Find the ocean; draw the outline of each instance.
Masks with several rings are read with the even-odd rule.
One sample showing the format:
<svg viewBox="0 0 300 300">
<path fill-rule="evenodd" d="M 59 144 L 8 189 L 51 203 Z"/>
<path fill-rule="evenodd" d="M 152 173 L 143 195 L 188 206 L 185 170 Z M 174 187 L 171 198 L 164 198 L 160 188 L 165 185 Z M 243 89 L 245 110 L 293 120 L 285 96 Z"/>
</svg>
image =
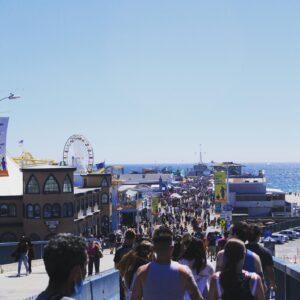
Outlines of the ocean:
<svg viewBox="0 0 300 300">
<path fill-rule="evenodd" d="M 300 163 L 245 163 L 243 170 L 246 173 L 251 173 L 258 174 L 258 170 L 264 170 L 266 176 L 267 182 L 267 186 L 271 188 L 277 188 L 282 190 L 286 192 L 300 192 Z M 123 165 L 125 174 L 134 171 L 141 172 L 143 168 L 154 168 L 161 169 L 166 167 L 171 168 L 173 171 L 178 170 L 183 170 L 185 171 L 192 168 L 194 164 L 126 164 Z"/>
<path fill-rule="evenodd" d="M 251 173 L 258 174 L 258 170 L 264 170 L 265 172 L 268 187 L 280 189 L 285 192 L 300 192 L 300 163 L 244 163 L 243 173 Z M 124 170 L 125 173 L 136 172 L 141 172 L 145 168 L 152 169 L 156 169 L 160 170 L 164 168 L 175 171 L 177 170 L 186 172 L 193 168 L 193 164 L 123 164 Z M 75 186 L 82 186 L 82 179 L 80 175 L 75 175 Z"/>
</svg>

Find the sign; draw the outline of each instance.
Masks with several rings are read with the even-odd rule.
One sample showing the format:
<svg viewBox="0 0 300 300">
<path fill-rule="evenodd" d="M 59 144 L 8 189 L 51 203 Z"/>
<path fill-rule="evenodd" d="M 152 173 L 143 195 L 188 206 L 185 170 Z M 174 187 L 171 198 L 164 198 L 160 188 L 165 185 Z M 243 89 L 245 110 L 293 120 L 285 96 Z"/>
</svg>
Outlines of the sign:
<svg viewBox="0 0 300 300">
<path fill-rule="evenodd" d="M 56 230 L 57 226 L 59 225 L 59 221 L 55 220 L 51 220 L 49 221 L 45 221 L 45 223 L 50 231 L 52 232 Z"/>
<path fill-rule="evenodd" d="M 224 172 L 217 172 L 214 174 L 215 190 L 215 198 L 216 202 L 222 203 L 226 203 L 227 201 L 227 190 L 226 177 L 226 173 Z"/>
<path fill-rule="evenodd" d="M 0 176 L 8 176 L 7 164 L 6 159 L 6 144 L 7 130 L 9 118 L 7 117 L 1 117 L 0 120 L 0 159 L 1 163 L 0 170 Z"/>
<path fill-rule="evenodd" d="M 159 198 L 157 197 L 152 197 L 151 202 L 151 206 L 152 214 L 154 215 L 158 214 L 158 208 Z"/>
<path fill-rule="evenodd" d="M 223 218 L 220 222 L 221 227 L 225 227 L 226 222 Z"/>
</svg>

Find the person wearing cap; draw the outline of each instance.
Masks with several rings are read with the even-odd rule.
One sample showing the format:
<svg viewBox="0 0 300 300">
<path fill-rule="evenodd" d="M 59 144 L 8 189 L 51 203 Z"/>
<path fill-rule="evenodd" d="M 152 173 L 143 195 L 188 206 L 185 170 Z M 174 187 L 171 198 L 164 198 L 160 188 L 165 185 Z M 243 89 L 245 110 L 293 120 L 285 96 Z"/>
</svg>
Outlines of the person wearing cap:
<svg viewBox="0 0 300 300">
<path fill-rule="evenodd" d="M 159 300 L 184 300 L 184 294 L 187 292 L 192 300 L 204 300 L 198 288 L 191 271 L 188 267 L 171 260 L 174 247 L 172 231 L 167 226 L 162 226 L 155 230 L 153 237 L 154 252 L 156 253 L 156 260 L 140 267 L 137 272 L 132 292 L 132 300 L 150 300 L 154 299 Z"/>
</svg>

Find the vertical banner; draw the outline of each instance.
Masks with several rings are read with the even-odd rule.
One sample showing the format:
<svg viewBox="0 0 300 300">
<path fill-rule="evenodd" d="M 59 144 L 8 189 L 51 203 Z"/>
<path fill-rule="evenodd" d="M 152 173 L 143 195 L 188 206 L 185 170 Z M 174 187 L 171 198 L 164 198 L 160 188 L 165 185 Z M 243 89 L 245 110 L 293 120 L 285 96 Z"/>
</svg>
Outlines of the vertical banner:
<svg viewBox="0 0 300 300">
<path fill-rule="evenodd" d="M 9 118 L 7 117 L 0 117 L 0 163 L 1 161 L 0 170 L 0 176 L 8 176 L 7 164 L 6 159 L 6 144 L 7 130 Z"/>
<path fill-rule="evenodd" d="M 215 190 L 215 198 L 216 202 L 221 203 L 223 204 L 227 202 L 227 190 L 226 177 L 226 173 L 222 171 L 223 172 L 217 172 L 214 174 Z"/>
</svg>

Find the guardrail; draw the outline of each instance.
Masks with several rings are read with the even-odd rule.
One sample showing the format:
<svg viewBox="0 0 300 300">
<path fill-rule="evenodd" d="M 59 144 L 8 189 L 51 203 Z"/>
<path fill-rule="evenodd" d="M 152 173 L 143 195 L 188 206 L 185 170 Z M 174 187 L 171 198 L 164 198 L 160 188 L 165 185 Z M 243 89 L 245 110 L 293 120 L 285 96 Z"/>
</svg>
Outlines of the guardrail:
<svg viewBox="0 0 300 300">
<path fill-rule="evenodd" d="M 0 265 L 8 264 L 11 263 L 15 262 L 15 258 L 10 255 L 15 251 L 15 250 L 18 244 L 18 242 L 6 242 L 4 243 L 0 243 Z M 33 244 L 34 254 L 34 259 L 42 259 L 43 257 L 44 250 L 44 246 L 49 242 L 47 241 L 33 241 L 32 244 Z"/>
<path fill-rule="evenodd" d="M 95 300 L 93 299 L 102 300 L 120 300 L 119 279 L 119 272 L 114 269 L 110 269 L 101 273 L 97 275 L 92 276 L 85 280 L 84 284 L 83 289 L 80 295 L 74 296 L 76 300 Z M 26 298 L 25 300 L 35 300 L 38 295 Z"/>
<path fill-rule="evenodd" d="M 277 288 L 275 300 L 300 300 L 300 265 L 287 264 L 286 262 L 280 259 L 274 257 L 275 276 L 276 280 Z"/>
</svg>

